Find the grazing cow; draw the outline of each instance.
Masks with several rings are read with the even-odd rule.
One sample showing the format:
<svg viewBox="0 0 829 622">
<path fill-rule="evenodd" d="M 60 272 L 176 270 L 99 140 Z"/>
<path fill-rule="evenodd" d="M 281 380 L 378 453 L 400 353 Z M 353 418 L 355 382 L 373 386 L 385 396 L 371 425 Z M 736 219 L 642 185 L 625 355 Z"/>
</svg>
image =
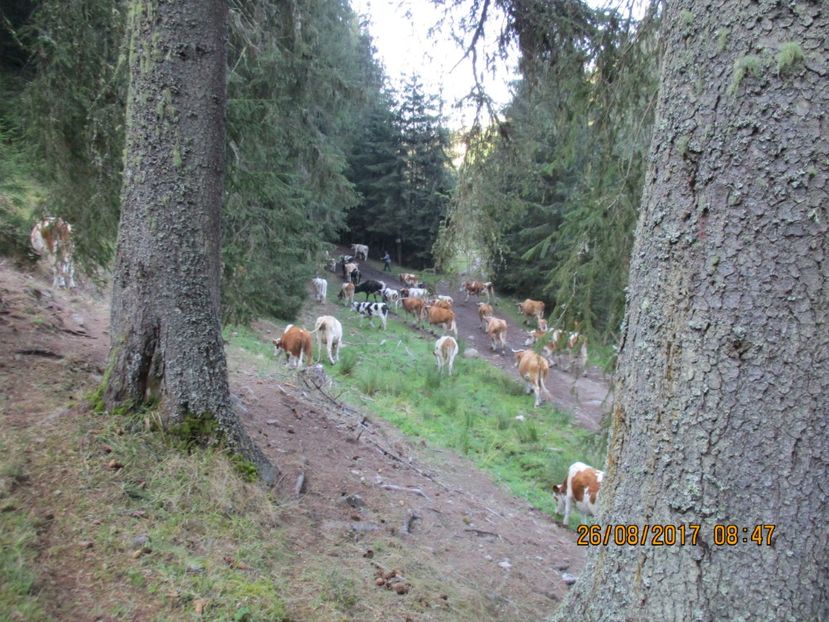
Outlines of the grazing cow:
<svg viewBox="0 0 829 622">
<path fill-rule="evenodd" d="M 486 332 L 490 339 L 491 345 L 491 349 L 494 351 L 499 350 L 503 353 L 506 347 L 506 342 L 507 324 L 505 320 L 498 318 L 487 316 Z"/>
<path fill-rule="evenodd" d="M 458 345 L 456 340 L 450 336 L 443 336 L 435 341 L 434 353 L 436 360 L 439 374 L 446 366 L 448 375 L 452 375 L 454 360 L 458 352 Z"/>
<path fill-rule="evenodd" d="M 530 350 L 519 350 L 515 352 L 515 365 L 519 370 L 519 374 L 528 384 L 528 393 L 532 391 L 535 395 L 535 408 L 540 405 L 542 392 L 551 400 L 551 396 L 544 383 L 544 381 L 549 371 L 549 364 L 542 356 Z"/>
<path fill-rule="evenodd" d="M 482 329 L 486 330 L 487 318 L 492 317 L 494 312 L 493 308 L 490 304 L 479 302 L 478 305 L 478 312 L 481 323 Z"/>
<path fill-rule="evenodd" d="M 466 294 L 464 302 L 468 302 L 470 294 L 477 296 L 484 294 L 486 297 L 487 302 L 490 302 L 490 296 L 494 296 L 493 282 L 486 282 L 476 281 L 464 281 L 461 285 L 459 291 Z"/>
<path fill-rule="evenodd" d="M 387 287 L 380 291 L 383 301 L 389 304 L 394 304 L 395 309 L 399 309 L 400 300 L 400 296 L 397 290 Z"/>
<path fill-rule="evenodd" d="M 355 284 L 359 284 L 361 280 L 361 274 L 358 265 L 355 263 L 349 263 L 344 266 L 344 278 L 345 278 Z"/>
<path fill-rule="evenodd" d="M 406 312 L 411 314 L 415 317 L 415 321 L 419 324 L 422 320 L 425 306 L 423 299 L 415 298 L 405 297 L 401 299 L 401 301 L 403 307 Z"/>
<path fill-rule="evenodd" d="M 342 276 L 344 279 L 348 279 L 348 273 L 345 266 L 354 262 L 354 257 L 350 255 L 341 255 L 338 260 L 337 264 L 339 265 L 342 272 Z"/>
<path fill-rule="evenodd" d="M 369 247 L 367 245 L 357 244 L 352 244 L 351 248 L 355 258 L 358 259 L 367 260 L 369 251 Z"/>
<path fill-rule="evenodd" d="M 272 339 L 275 349 L 275 355 L 278 355 L 279 349 L 284 350 L 286 357 L 286 363 L 288 367 L 292 367 L 291 363 L 294 358 L 297 362 L 293 367 L 302 368 L 302 358 L 304 354 L 307 359 L 307 365 L 312 365 L 312 340 L 311 335 L 308 331 L 290 324 L 284 330 L 282 336 L 277 339 Z"/>
<path fill-rule="evenodd" d="M 342 340 L 343 332 L 341 323 L 334 316 L 319 316 L 316 321 L 314 330 L 310 333 L 316 333 L 318 353 L 318 359 L 322 358 L 322 341 L 325 341 L 329 361 L 333 366 L 339 359 L 339 351 Z"/>
<path fill-rule="evenodd" d="M 72 256 L 73 248 L 71 224 L 58 217 L 47 217 L 37 222 L 31 231 L 30 240 L 32 248 L 38 255 L 47 257 L 53 276 L 53 287 L 60 288 L 64 287 L 75 288 L 76 284 L 74 280 L 74 266 Z"/>
<path fill-rule="evenodd" d="M 526 318 L 531 318 L 542 319 L 544 314 L 545 307 L 545 303 L 541 301 L 537 301 L 529 299 L 525 299 L 525 301 L 517 304 L 517 309 L 525 316 L 525 323 L 527 323 Z"/>
<path fill-rule="evenodd" d="M 339 293 L 338 294 L 338 299 L 344 300 L 345 304 L 349 305 L 353 302 L 354 298 L 355 290 L 355 286 L 352 282 L 348 282 L 343 284 Z"/>
<path fill-rule="evenodd" d="M 451 310 L 439 307 L 426 305 L 424 308 L 426 317 L 430 325 L 438 325 L 442 326 L 444 330 L 453 332 L 456 338 L 458 335 L 454 312 Z"/>
<path fill-rule="evenodd" d="M 569 467 L 568 474 L 563 484 L 553 485 L 553 495 L 557 506 L 556 511 L 564 514 L 563 523 L 568 525 L 571 508 L 574 503 L 577 509 L 584 515 L 592 515 L 596 513 L 598 497 L 604 474 L 603 472 L 581 462 L 576 462 Z"/>
<path fill-rule="evenodd" d="M 452 297 L 447 295 L 442 295 L 436 294 L 435 297 L 436 300 L 448 303 L 450 307 L 450 308 L 454 306 L 454 301 Z"/>
<path fill-rule="evenodd" d="M 429 298 L 429 293 L 427 289 L 423 288 L 405 288 L 401 289 L 401 296 L 405 298 L 420 298 L 425 300 Z"/>
<path fill-rule="evenodd" d="M 326 299 L 327 293 L 327 280 L 319 277 L 315 277 L 312 281 L 314 289 L 314 298 L 315 302 L 320 303 L 324 303 Z"/>
<path fill-rule="evenodd" d="M 414 287 L 418 286 L 419 281 L 419 277 L 417 275 L 409 273 L 401 273 L 399 276 L 400 281 L 406 285 L 410 287 Z"/>
<path fill-rule="evenodd" d="M 385 282 L 374 280 L 368 280 L 356 286 L 355 290 L 355 294 L 364 293 L 366 296 L 365 300 L 367 301 L 369 295 L 372 295 L 376 301 L 378 296 L 385 288 Z"/>
<path fill-rule="evenodd" d="M 358 312 L 361 316 L 369 318 L 370 324 L 375 316 L 380 318 L 383 330 L 385 330 L 388 316 L 388 307 L 385 303 L 377 302 L 358 302 L 354 301 L 351 305 L 352 310 Z"/>
</svg>

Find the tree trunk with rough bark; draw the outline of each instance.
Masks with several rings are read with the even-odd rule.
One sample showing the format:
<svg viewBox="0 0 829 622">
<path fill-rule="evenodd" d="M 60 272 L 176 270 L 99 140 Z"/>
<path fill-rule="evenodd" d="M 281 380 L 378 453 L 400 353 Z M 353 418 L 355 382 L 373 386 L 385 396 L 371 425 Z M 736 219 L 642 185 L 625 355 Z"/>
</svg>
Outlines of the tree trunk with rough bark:
<svg viewBox="0 0 829 622">
<path fill-rule="evenodd" d="M 225 132 L 227 8 L 225 0 L 131 1 L 128 31 L 130 73 L 121 213 L 113 288 L 110 364 L 104 398 L 108 408 L 124 405 L 134 406 L 156 397 L 167 420 L 175 425 L 187 416 L 214 417 L 234 449 L 253 460 L 266 480 L 273 477 L 273 469 L 248 437 L 230 405 L 227 372 L 220 327 L 220 216 L 223 197 Z"/>
<path fill-rule="evenodd" d="M 697 543 L 672 546 L 598 546 L 589 550 L 587 566 L 554 620 L 718 621 L 723 620 L 829 620 L 829 490 L 825 483 L 829 465 L 829 131 L 829 5 L 825 1 L 667 1 L 664 19 L 666 52 L 650 164 L 632 258 L 627 315 L 618 371 L 606 475 L 600 495 L 599 524 L 673 525 L 701 524 Z M 737 543 L 715 545 L 715 525 L 737 525 Z M 770 545 L 751 542 L 754 525 L 776 525 Z"/>
</svg>

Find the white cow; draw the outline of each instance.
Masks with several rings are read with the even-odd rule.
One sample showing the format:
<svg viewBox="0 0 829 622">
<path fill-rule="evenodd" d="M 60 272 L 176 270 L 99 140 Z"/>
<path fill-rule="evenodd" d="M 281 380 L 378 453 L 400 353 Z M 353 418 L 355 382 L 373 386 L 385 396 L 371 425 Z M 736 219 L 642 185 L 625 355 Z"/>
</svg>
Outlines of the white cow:
<svg viewBox="0 0 829 622">
<path fill-rule="evenodd" d="M 58 217 L 46 217 L 35 224 L 30 235 L 31 246 L 38 255 L 46 257 L 53 273 L 53 287 L 59 288 L 64 287 L 73 288 L 77 286 L 74 280 L 74 266 L 72 256 L 73 248 L 71 224 Z"/>
<path fill-rule="evenodd" d="M 311 334 L 316 333 L 318 356 L 320 359 L 322 355 L 321 343 L 324 339 L 329 361 L 333 366 L 339 359 L 339 351 L 342 343 L 343 331 L 341 323 L 334 316 L 321 316 L 316 319 L 315 327 Z"/>
<path fill-rule="evenodd" d="M 319 303 L 323 303 L 326 301 L 327 291 L 327 280 L 319 277 L 315 277 L 312 281 L 314 289 L 314 298 L 315 302 Z"/>
<path fill-rule="evenodd" d="M 435 344 L 434 353 L 436 360 L 439 374 L 446 367 L 448 375 L 452 375 L 454 361 L 458 351 L 458 345 L 456 340 L 450 336 L 443 336 L 436 340 Z"/>
</svg>

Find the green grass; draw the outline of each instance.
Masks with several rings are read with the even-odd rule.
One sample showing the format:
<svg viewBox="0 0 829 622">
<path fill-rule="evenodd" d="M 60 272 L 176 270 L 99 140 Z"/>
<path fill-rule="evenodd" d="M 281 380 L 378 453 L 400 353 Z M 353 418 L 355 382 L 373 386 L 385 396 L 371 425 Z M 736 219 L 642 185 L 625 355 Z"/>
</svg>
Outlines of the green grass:
<svg viewBox="0 0 829 622">
<path fill-rule="evenodd" d="M 325 366 L 338 385 L 334 390 L 346 402 L 369 411 L 389 421 L 410 437 L 424 440 L 437 447 L 448 448 L 466 456 L 516 494 L 548 513 L 554 512 L 549 487 L 563 479 L 569 465 L 577 460 L 600 465 L 604 462 L 603 435 L 597 435 L 572 424 L 568 416 L 547 405 L 533 409 L 533 398 L 515 378 L 481 360 L 455 359 L 455 376 L 438 376 L 432 352 L 435 338 L 414 333 L 398 319 L 390 316 L 386 332 L 360 323 L 356 315 L 344 309 L 338 316 L 344 327 L 344 345 L 339 366 Z M 224 333 L 230 336 L 231 347 L 238 347 L 260 358 L 264 342 L 245 329 L 234 327 Z M 271 360 L 260 367 L 260 372 L 287 379 L 292 372 L 285 370 L 283 360 Z M 515 420 L 521 414 L 525 421 Z"/>
</svg>

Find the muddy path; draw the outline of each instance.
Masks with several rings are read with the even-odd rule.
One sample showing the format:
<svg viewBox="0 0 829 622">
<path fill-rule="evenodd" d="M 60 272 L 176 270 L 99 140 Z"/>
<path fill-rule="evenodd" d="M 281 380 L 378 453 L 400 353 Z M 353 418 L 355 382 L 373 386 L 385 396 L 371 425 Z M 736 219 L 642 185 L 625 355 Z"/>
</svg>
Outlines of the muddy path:
<svg viewBox="0 0 829 622">
<path fill-rule="evenodd" d="M 608 381 L 600 370 L 594 367 L 577 377 L 560 368 L 552 367 L 546 382 L 556 407 L 571 415 L 575 423 L 592 431 L 599 431 L 602 419 L 610 410 L 611 396 Z M 459 283 L 443 280 L 438 283 L 438 293 L 451 296 L 455 302 L 454 308 L 459 338 L 467 342 L 465 346 L 475 348 L 483 359 L 518 377 L 510 349 L 523 349 L 528 327 L 518 325 L 503 313 L 503 305 L 512 303 L 500 298 L 493 301 L 496 317 L 507 319 L 507 349 L 504 353 L 492 352 L 489 340 L 481 328 L 477 305 L 478 299 L 473 296 L 465 303 L 463 294 L 459 292 Z M 390 287 L 398 289 L 406 286 L 398 279 L 399 269 L 391 273 L 378 270 L 363 261 L 360 265 L 363 280 L 372 279 L 383 281 Z M 349 250 L 342 246 L 338 252 L 344 253 Z"/>
</svg>

